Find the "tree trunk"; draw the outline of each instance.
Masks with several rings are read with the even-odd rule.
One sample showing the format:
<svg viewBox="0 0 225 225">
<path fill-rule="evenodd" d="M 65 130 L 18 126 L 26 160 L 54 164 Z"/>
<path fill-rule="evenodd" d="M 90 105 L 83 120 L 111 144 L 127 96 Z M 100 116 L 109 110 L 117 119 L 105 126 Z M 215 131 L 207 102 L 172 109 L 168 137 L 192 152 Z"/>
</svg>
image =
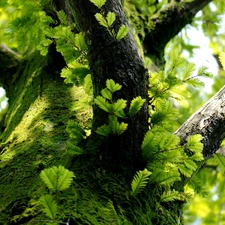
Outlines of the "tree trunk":
<svg viewBox="0 0 225 225">
<path fill-rule="evenodd" d="M 68 15 L 69 21 L 75 20 L 80 30 L 84 32 L 88 48 L 88 56 L 91 69 L 94 89 L 94 97 L 98 96 L 105 85 L 107 79 L 111 79 L 122 85 L 122 90 L 117 93 L 114 100 L 124 98 L 130 104 L 133 98 L 140 96 L 146 100 L 145 104 L 135 117 L 123 120 L 128 124 L 128 129 L 123 135 L 102 139 L 93 132 L 91 136 L 82 145 L 86 153 L 80 156 L 73 157 L 66 152 L 69 139 L 66 129 L 68 120 L 76 120 L 75 112 L 68 109 L 76 98 L 76 88 L 65 84 L 59 74 L 61 70 L 65 65 L 63 58 L 55 50 L 53 44 L 47 57 L 42 57 L 36 52 L 29 56 L 29 60 L 24 60 L 15 53 L 5 49 L 0 49 L 0 57 L 6 59 L 6 63 L 0 67 L 1 73 L 0 81 L 6 90 L 9 97 L 9 108 L 5 124 L 6 128 L 1 136 L 2 143 L 0 147 L 1 152 L 0 171 L 0 224 L 43 224 L 44 215 L 40 211 L 38 200 L 45 190 L 39 178 L 40 171 L 45 168 L 60 164 L 74 171 L 76 178 L 70 194 L 64 195 L 61 203 L 64 207 L 64 212 L 59 216 L 70 219 L 70 224 L 136 224 L 173 225 L 182 223 L 181 209 L 182 201 L 161 204 L 159 198 L 161 191 L 153 185 L 149 187 L 135 199 L 130 196 L 130 184 L 135 171 L 143 169 L 146 163 L 142 161 L 141 144 L 148 127 L 148 74 L 137 48 L 131 32 L 122 40 L 118 41 L 111 37 L 106 29 L 98 24 L 94 16 L 98 9 L 88 0 L 62 1 L 56 0 L 57 10 L 63 9 Z M 204 107 L 183 126 L 176 132 L 184 144 L 188 136 L 203 131 L 203 143 L 205 147 L 204 153 L 206 157 L 215 152 L 224 136 L 225 127 L 221 124 L 223 112 L 223 96 L 220 92 L 214 100 L 218 100 L 213 112 L 208 106 Z M 190 13 L 191 8 L 186 7 L 184 11 L 174 10 L 174 6 L 166 9 L 169 16 L 170 9 L 173 15 L 179 14 L 181 22 L 178 29 L 171 21 L 171 33 L 165 36 L 166 40 L 156 40 L 159 35 L 157 31 L 162 29 L 159 20 L 152 19 L 156 26 L 154 30 L 146 36 L 144 41 L 146 49 L 148 55 L 153 55 L 157 59 L 161 58 L 165 44 L 181 30 L 184 25 L 191 21 L 195 13 L 211 1 L 207 0 L 198 5 L 199 0 L 188 3 L 197 8 Z M 116 13 L 116 22 L 114 28 L 117 32 L 122 24 L 129 26 L 120 2 L 115 0 L 108 0 L 103 8 L 106 12 L 111 11 Z M 107 122 L 107 114 L 94 105 L 93 130 Z M 219 134 L 216 145 L 211 144 Z M 208 150 L 209 146 L 213 146 L 213 150 Z M 165 15 L 165 10 L 160 13 Z"/>
</svg>

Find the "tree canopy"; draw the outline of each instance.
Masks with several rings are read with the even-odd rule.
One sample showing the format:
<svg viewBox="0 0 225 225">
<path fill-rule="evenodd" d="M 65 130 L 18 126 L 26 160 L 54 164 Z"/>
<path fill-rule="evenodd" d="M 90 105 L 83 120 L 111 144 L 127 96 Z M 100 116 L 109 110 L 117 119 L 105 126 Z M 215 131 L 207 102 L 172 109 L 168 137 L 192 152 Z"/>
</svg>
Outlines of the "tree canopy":
<svg viewBox="0 0 225 225">
<path fill-rule="evenodd" d="M 224 93 L 223 82 L 225 78 L 224 22 L 225 2 L 218 0 L 51 0 L 1 0 L 0 8 L 0 84 L 5 90 L 0 99 L 1 103 L 8 98 L 8 105 L 0 108 L 1 143 L 0 148 L 0 224 L 132 224 L 136 225 L 153 224 L 223 224 L 225 220 L 224 202 L 225 168 L 224 147 L 225 128 Z M 190 38 L 191 28 L 203 32 L 209 43 L 209 47 L 218 65 L 218 72 L 213 74 L 209 64 L 199 66 L 192 61 L 199 44 Z M 210 79 L 214 81 L 211 90 L 204 88 L 205 83 Z"/>
</svg>

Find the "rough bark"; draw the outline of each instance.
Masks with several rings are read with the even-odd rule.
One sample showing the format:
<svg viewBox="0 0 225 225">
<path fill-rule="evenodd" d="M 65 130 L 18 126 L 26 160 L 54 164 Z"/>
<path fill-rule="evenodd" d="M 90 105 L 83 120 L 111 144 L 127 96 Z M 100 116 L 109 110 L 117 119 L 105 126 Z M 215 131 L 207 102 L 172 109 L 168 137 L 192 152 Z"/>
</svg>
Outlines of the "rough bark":
<svg viewBox="0 0 225 225">
<path fill-rule="evenodd" d="M 122 90 L 115 94 L 114 100 L 122 98 L 128 101 L 128 107 L 133 98 L 140 96 L 147 101 L 146 102 L 139 113 L 133 118 L 128 118 L 123 121 L 128 123 L 128 130 L 120 137 L 116 137 L 108 138 L 101 147 L 103 154 L 102 156 L 104 161 L 108 164 L 109 160 L 114 165 L 116 170 L 127 170 L 130 174 L 140 166 L 141 152 L 140 148 L 144 135 L 148 129 L 148 96 L 147 92 L 148 86 L 148 75 L 131 32 L 122 40 L 118 41 L 110 35 L 106 28 L 100 25 L 97 21 L 94 15 L 99 11 L 97 7 L 92 4 L 89 0 L 78 0 L 74 1 L 70 1 L 70 5 L 75 11 L 77 24 L 81 31 L 85 33 L 86 42 L 88 46 L 88 56 L 91 69 L 94 89 L 94 97 L 98 96 L 105 85 L 107 79 L 112 79 L 117 83 L 122 84 Z M 108 0 L 102 10 L 105 14 L 109 12 L 114 12 L 116 15 L 116 20 L 113 28 L 118 31 L 123 24 L 129 26 L 124 12 L 121 5 L 120 1 L 116 0 Z M 107 114 L 97 107 L 95 105 L 93 109 L 94 114 L 93 119 L 93 130 L 107 122 Z"/>
<path fill-rule="evenodd" d="M 206 103 L 195 113 L 175 132 L 181 139 L 181 145 L 185 144 L 189 136 L 196 134 L 200 134 L 203 136 L 202 143 L 204 144 L 203 153 L 205 160 L 211 156 L 219 149 L 220 145 L 223 140 L 225 136 L 225 87 L 224 87 Z"/>
</svg>

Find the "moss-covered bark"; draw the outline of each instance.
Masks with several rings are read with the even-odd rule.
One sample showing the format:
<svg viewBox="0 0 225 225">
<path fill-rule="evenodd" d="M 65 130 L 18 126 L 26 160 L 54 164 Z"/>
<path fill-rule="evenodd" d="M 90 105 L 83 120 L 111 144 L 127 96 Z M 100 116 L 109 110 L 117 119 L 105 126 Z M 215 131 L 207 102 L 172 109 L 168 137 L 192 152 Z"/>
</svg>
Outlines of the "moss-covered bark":
<svg viewBox="0 0 225 225">
<path fill-rule="evenodd" d="M 21 224 L 30 220 L 28 219 L 37 213 L 37 200 L 40 196 L 41 184 L 39 177 L 39 173 L 43 168 L 59 164 L 66 165 L 70 157 L 65 154 L 66 142 L 68 138 L 66 130 L 67 121 L 75 117 L 69 110 L 73 94 L 68 86 L 64 84 L 63 80 L 59 75 L 60 66 L 57 68 L 51 57 L 42 57 L 37 53 L 33 53 L 28 60 L 24 60 L 17 69 L 16 74 L 11 74 L 7 79 L 17 78 L 14 86 L 7 89 L 9 98 L 9 108 L 6 120 L 6 127 L 1 136 L 2 143 L 0 147 L 1 148 L 0 169 L 0 224 Z"/>
</svg>

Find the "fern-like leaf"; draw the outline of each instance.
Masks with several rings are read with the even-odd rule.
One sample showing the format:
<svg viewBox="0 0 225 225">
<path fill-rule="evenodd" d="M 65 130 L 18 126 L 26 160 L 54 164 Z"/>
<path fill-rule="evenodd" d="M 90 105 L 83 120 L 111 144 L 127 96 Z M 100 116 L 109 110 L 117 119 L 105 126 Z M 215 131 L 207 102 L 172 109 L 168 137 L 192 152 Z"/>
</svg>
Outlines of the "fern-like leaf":
<svg viewBox="0 0 225 225">
<path fill-rule="evenodd" d="M 90 0 L 90 2 L 91 2 L 96 6 L 99 8 L 100 8 L 105 4 L 106 0 Z"/>
<path fill-rule="evenodd" d="M 149 178 L 149 177 L 151 174 L 151 172 L 146 169 L 142 170 L 144 171 L 138 171 L 134 177 L 132 181 L 131 187 L 132 189 L 132 196 L 135 196 L 142 191 L 145 186 L 147 185 Z"/>
<path fill-rule="evenodd" d="M 57 191 L 55 192 L 63 190 L 67 188 L 71 185 L 72 181 L 72 178 L 75 177 L 74 173 L 66 169 L 62 166 L 61 165 L 58 167 L 54 166 L 50 168 L 46 169 L 43 170 L 40 175 L 41 178 L 50 190 Z"/>
<path fill-rule="evenodd" d="M 100 96 L 97 96 L 94 101 L 99 107 L 100 108 L 105 111 L 109 113 L 113 112 L 112 111 L 111 103 L 110 105 L 107 101 L 106 103 L 106 99 Z"/>
<path fill-rule="evenodd" d="M 106 88 L 105 88 L 101 90 L 101 93 L 103 97 L 111 101 L 112 99 L 112 94 L 110 90 Z"/>
<path fill-rule="evenodd" d="M 127 101 L 123 99 L 118 99 L 114 104 L 113 102 L 112 108 L 113 106 L 113 111 L 114 113 L 122 111 L 126 106 L 126 103 Z"/>
<path fill-rule="evenodd" d="M 143 99 L 139 96 L 135 98 L 131 101 L 131 103 L 128 114 L 131 118 L 132 117 L 140 110 L 143 105 L 145 101 L 145 99 Z"/>
<path fill-rule="evenodd" d="M 202 142 L 201 144 L 202 136 L 200 134 L 196 134 L 191 136 L 190 136 L 187 143 L 186 147 L 190 150 L 196 153 L 201 152 L 202 152 L 203 146 Z"/>
<path fill-rule="evenodd" d="M 160 198 L 160 201 L 163 202 L 167 202 L 177 200 L 181 200 L 181 197 L 178 191 L 172 190 L 173 191 L 169 190 L 168 191 L 164 191 Z"/>
<path fill-rule="evenodd" d="M 115 20 L 116 18 L 116 14 L 112 12 L 109 12 L 107 15 L 106 19 L 107 19 L 108 26 L 111 26 Z"/>
<path fill-rule="evenodd" d="M 108 25 L 106 20 L 103 16 L 102 14 L 98 13 L 97 14 L 96 12 L 95 17 L 99 23 L 101 25 L 107 28 L 108 28 Z"/>
<path fill-rule="evenodd" d="M 45 195 L 40 198 L 40 202 L 44 208 L 43 209 L 44 212 L 49 218 L 54 219 L 55 219 L 57 211 L 57 205 L 55 201 L 54 201 L 52 196 L 50 195 Z"/>
<path fill-rule="evenodd" d="M 67 17 L 64 11 L 63 10 L 59 10 L 61 11 L 57 12 L 57 15 L 61 23 L 61 24 L 66 25 L 67 23 Z"/>
<path fill-rule="evenodd" d="M 106 86 L 112 93 L 121 89 L 122 87 L 120 84 L 116 83 L 111 79 L 108 79 L 106 82 Z"/>
<path fill-rule="evenodd" d="M 123 39 L 127 34 L 129 30 L 129 28 L 127 26 L 123 25 L 122 25 L 119 30 L 116 36 L 116 39 L 119 40 Z"/>
<path fill-rule="evenodd" d="M 75 177 L 74 173 L 73 172 L 68 170 L 69 169 L 66 169 L 62 166 L 60 165 L 58 168 L 59 179 L 58 180 L 58 188 L 56 188 L 60 191 L 61 191 L 70 187 L 71 183 L 72 183 L 73 177 Z"/>
</svg>

